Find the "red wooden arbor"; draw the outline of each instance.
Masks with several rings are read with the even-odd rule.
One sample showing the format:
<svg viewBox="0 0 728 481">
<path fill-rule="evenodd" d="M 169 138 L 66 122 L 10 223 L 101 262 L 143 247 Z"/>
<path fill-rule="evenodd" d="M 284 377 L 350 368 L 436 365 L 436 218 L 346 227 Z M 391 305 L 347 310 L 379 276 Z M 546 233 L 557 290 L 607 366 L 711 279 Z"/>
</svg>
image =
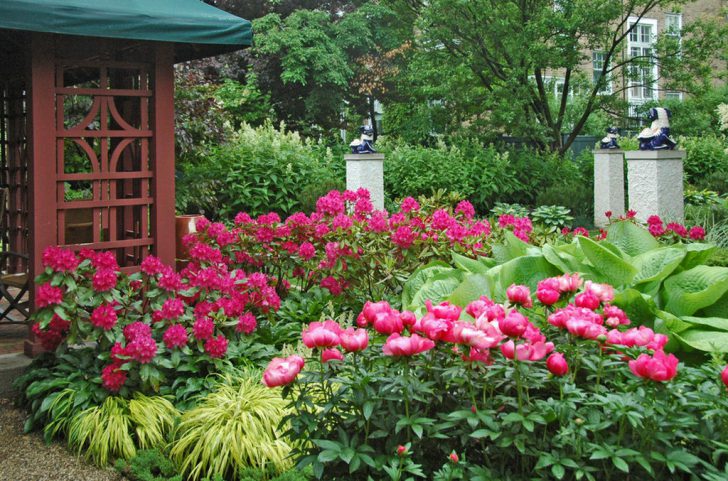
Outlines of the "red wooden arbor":
<svg viewBox="0 0 728 481">
<path fill-rule="evenodd" d="M 150 28 L 150 17 L 126 11 L 125 25 L 105 27 L 102 10 L 89 24 L 70 21 L 64 28 L 75 35 L 62 34 L 54 28 L 63 19 L 45 11 L 36 25 L 26 3 L 11 0 L 0 8 L 9 10 L 0 22 L 0 207 L 3 249 L 28 256 L 15 258 L 13 266 L 1 266 L 4 270 L 27 271 L 31 279 L 42 270 L 42 251 L 50 245 L 61 245 L 75 250 L 86 249 L 113 251 L 122 270 L 132 271 L 151 253 L 173 266 L 175 254 L 173 64 L 178 61 L 249 46 L 250 23 L 193 0 L 184 0 L 177 4 L 161 2 L 143 8 L 179 8 L 179 22 Z M 195 25 L 188 18 L 202 18 L 208 25 Z M 73 9 L 87 6 L 80 0 L 73 0 Z M 91 28 L 97 28 L 100 36 L 85 36 Z M 56 0 L 37 0 L 42 4 Z"/>
</svg>

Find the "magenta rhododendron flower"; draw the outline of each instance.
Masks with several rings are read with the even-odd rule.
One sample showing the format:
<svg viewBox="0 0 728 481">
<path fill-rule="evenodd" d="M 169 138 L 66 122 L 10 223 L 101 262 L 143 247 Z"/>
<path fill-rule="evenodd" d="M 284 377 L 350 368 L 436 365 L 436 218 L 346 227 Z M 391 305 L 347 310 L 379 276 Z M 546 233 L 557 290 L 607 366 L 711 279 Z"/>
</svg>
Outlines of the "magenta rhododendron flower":
<svg viewBox="0 0 728 481">
<path fill-rule="evenodd" d="M 162 319 L 173 320 L 178 318 L 184 313 L 185 309 L 185 305 L 180 299 L 176 298 L 170 298 L 164 301 L 161 311 L 161 315 Z"/>
<path fill-rule="evenodd" d="M 468 200 L 463 200 L 458 203 L 455 209 L 455 214 L 462 214 L 465 218 L 469 220 L 474 218 L 475 214 L 475 210 L 472 204 Z"/>
<path fill-rule="evenodd" d="M 105 270 L 118 271 L 119 269 L 115 253 L 111 251 L 97 252 L 91 259 L 92 266 L 99 270 Z"/>
<path fill-rule="evenodd" d="M 126 371 L 122 370 L 119 364 L 114 363 L 104 367 L 101 374 L 102 382 L 103 387 L 109 391 L 116 393 L 123 387 L 127 379 L 127 375 Z"/>
<path fill-rule="evenodd" d="M 533 304 L 530 295 L 530 289 L 524 285 L 519 285 L 513 284 L 507 288 L 506 293 L 509 301 L 513 304 L 517 304 L 522 306 L 526 308 L 530 308 Z"/>
<path fill-rule="evenodd" d="M 108 291 L 112 289 L 116 286 L 117 280 L 117 271 L 110 269 L 100 269 L 93 275 L 92 284 L 95 291 L 100 292 L 104 292 Z"/>
<path fill-rule="evenodd" d="M 364 329 L 355 329 L 352 327 L 343 330 L 339 333 L 341 347 L 347 352 L 357 352 L 362 351 L 367 348 L 369 340 L 368 332 Z"/>
<path fill-rule="evenodd" d="M 48 267 L 57 272 L 72 272 L 79 266 L 79 260 L 76 256 L 73 251 L 55 246 L 50 246 L 45 249 L 42 255 L 42 263 L 44 267 Z"/>
<path fill-rule="evenodd" d="M 309 242 L 303 242 L 298 249 L 298 253 L 301 258 L 305 260 L 309 260 L 315 256 L 316 252 L 315 248 L 313 244 Z"/>
<path fill-rule="evenodd" d="M 157 352 L 157 345 L 153 338 L 144 336 L 135 338 L 132 342 L 127 345 L 125 351 L 128 356 L 142 364 L 146 364 L 152 361 Z"/>
<path fill-rule="evenodd" d="M 265 370 L 263 376 L 263 381 L 266 386 L 270 388 L 289 384 L 294 381 L 296 377 L 304 365 L 304 359 L 298 355 L 292 355 L 286 358 L 273 358 Z"/>
<path fill-rule="evenodd" d="M 683 238 L 688 236 L 688 231 L 684 225 L 677 223 L 668 223 L 666 227 L 666 231 L 671 231 Z"/>
<path fill-rule="evenodd" d="M 705 237 L 706 233 L 703 227 L 699 226 L 693 226 L 689 231 L 689 235 L 690 239 L 695 240 L 703 240 Z"/>
<path fill-rule="evenodd" d="M 323 349 L 321 355 L 321 362 L 326 363 L 332 360 L 343 361 L 344 356 L 342 352 L 335 348 Z"/>
<path fill-rule="evenodd" d="M 391 239 L 393 243 L 402 249 L 406 249 L 410 248 L 416 239 L 418 235 L 408 226 L 401 226 L 396 229 L 396 231 L 391 235 Z"/>
<path fill-rule="evenodd" d="M 666 355 L 663 351 L 656 351 L 653 356 L 646 354 L 642 354 L 635 360 L 629 361 L 629 367 L 633 374 L 639 377 L 659 382 L 669 381 L 675 377 L 677 373 L 677 368 L 679 361 L 673 354 Z"/>
<path fill-rule="evenodd" d="M 52 351 L 58 347 L 65 337 L 70 329 L 71 323 L 62 319 L 58 315 L 54 314 L 50 322 L 45 330 L 41 329 L 40 323 L 36 323 L 31 327 L 32 331 L 38 339 L 45 350 Z"/>
<path fill-rule="evenodd" d="M 332 276 L 328 276 L 321 280 L 320 284 L 322 288 L 326 288 L 330 291 L 332 295 L 337 296 L 343 294 L 343 287 L 341 283 L 337 279 Z"/>
<path fill-rule="evenodd" d="M 251 334 L 255 330 L 257 326 L 257 321 L 254 315 L 250 312 L 246 312 L 239 316 L 238 322 L 235 328 L 236 332 L 241 332 L 247 335 Z"/>
<path fill-rule="evenodd" d="M 568 371 L 568 366 L 567 362 L 562 353 L 556 352 L 549 356 L 546 362 L 547 369 L 555 376 L 564 376 Z"/>
<path fill-rule="evenodd" d="M 340 340 L 339 335 L 341 331 L 340 325 L 332 320 L 330 320 L 323 322 L 312 322 L 302 331 L 302 339 L 304 344 L 309 348 L 318 348 L 333 347 L 340 344 Z"/>
<path fill-rule="evenodd" d="M 124 327 L 123 332 L 125 338 L 127 342 L 132 342 L 139 338 L 147 337 L 151 337 L 152 334 L 150 326 L 140 321 L 136 321 Z"/>
<path fill-rule="evenodd" d="M 401 211 L 406 213 L 420 210 L 420 204 L 412 197 L 407 197 L 402 200 L 400 205 Z"/>
<path fill-rule="evenodd" d="M 153 276 L 163 271 L 164 265 L 160 259 L 154 256 L 150 255 L 150 256 L 145 257 L 140 266 L 141 271 L 146 275 Z"/>
<path fill-rule="evenodd" d="M 91 324 L 105 330 L 111 330 L 116 325 L 118 317 L 113 305 L 107 304 L 103 304 L 95 308 L 90 317 Z"/>
<path fill-rule="evenodd" d="M 46 283 L 39 286 L 36 291 L 36 303 L 40 309 L 47 306 L 60 304 L 63 300 L 63 292 L 61 288 L 53 286 L 49 283 Z"/>
<path fill-rule="evenodd" d="M 411 356 L 430 350 L 436 345 L 431 339 L 423 338 L 416 334 L 412 334 L 410 337 L 403 337 L 396 333 L 394 333 L 388 337 L 383 347 L 383 353 L 388 356 Z"/>
<path fill-rule="evenodd" d="M 204 343 L 204 348 L 210 357 L 215 358 L 222 358 L 226 354 L 228 346 L 228 340 L 221 334 L 216 337 L 211 337 Z"/>
<path fill-rule="evenodd" d="M 164 333 L 163 338 L 164 343 L 168 349 L 172 349 L 178 347 L 182 347 L 186 345 L 188 341 L 188 336 L 186 328 L 180 324 L 174 324 L 168 328 Z"/>
<path fill-rule="evenodd" d="M 193 325 L 193 334 L 196 339 L 201 340 L 206 340 L 212 337 L 214 332 L 215 324 L 213 320 L 207 317 L 201 317 L 196 319 Z"/>
</svg>

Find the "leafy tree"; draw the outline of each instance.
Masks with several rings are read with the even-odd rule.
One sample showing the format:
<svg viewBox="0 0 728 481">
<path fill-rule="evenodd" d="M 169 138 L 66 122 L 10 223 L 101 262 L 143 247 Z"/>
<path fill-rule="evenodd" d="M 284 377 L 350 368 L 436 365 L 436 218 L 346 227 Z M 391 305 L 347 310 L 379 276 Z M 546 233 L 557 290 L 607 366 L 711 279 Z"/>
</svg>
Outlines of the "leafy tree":
<svg viewBox="0 0 728 481">
<path fill-rule="evenodd" d="M 649 66 L 658 61 L 667 88 L 690 92 L 705 86 L 711 74 L 710 61 L 725 42 L 725 29 L 708 22 L 696 22 L 684 28 L 681 42 L 665 33 L 659 37 L 653 50 L 647 54 L 631 57 L 626 52 L 627 39 L 634 28 L 630 18 L 641 19 L 656 10 L 678 8 L 688 1 L 639 0 L 388 0 L 387 4 L 407 15 L 415 15 L 416 44 L 419 53 L 429 61 L 428 75 L 439 70 L 443 83 L 452 83 L 448 73 L 457 72 L 457 83 L 470 85 L 470 91 L 482 90 L 483 96 L 477 100 L 459 91 L 449 97 L 462 95 L 466 103 L 459 106 L 463 112 L 472 112 L 474 107 L 481 113 L 472 119 L 510 134 L 529 138 L 562 153 L 566 151 L 595 111 L 620 111 L 620 94 Z M 596 83 L 585 75 L 583 66 L 591 62 L 591 50 L 604 52 L 604 64 Z M 564 78 L 563 89 L 556 96 L 549 79 L 557 75 Z M 616 84 L 610 95 L 602 94 L 608 78 Z M 581 103 L 570 103 L 573 92 L 580 92 Z M 563 141 L 561 134 L 568 126 L 570 135 Z M 642 78 L 646 83 L 656 79 Z"/>
</svg>

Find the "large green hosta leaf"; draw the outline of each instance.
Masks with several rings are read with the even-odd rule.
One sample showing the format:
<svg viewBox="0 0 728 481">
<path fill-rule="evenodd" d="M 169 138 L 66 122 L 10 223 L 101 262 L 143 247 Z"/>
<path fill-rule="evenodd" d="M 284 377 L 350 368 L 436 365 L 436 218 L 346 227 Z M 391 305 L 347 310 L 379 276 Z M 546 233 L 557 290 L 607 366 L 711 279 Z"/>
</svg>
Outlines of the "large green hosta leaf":
<svg viewBox="0 0 728 481">
<path fill-rule="evenodd" d="M 459 269 L 473 273 L 479 273 L 481 274 L 486 272 L 495 265 L 494 259 L 482 257 L 477 259 L 472 259 L 454 252 L 452 252 L 451 256 L 454 265 Z"/>
<path fill-rule="evenodd" d="M 689 346 L 701 351 L 710 352 L 724 353 L 728 352 L 728 331 L 716 331 L 699 328 L 693 328 L 684 331 L 679 334 L 675 334 L 680 340 Z"/>
<path fill-rule="evenodd" d="M 685 322 L 690 323 L 695 325 L 706 326 L 715 329 L 726 331 L 728 331 L 728 318 L 716 317 L 703 317 L 683 316 L 681 319 Z"/>
<path fill-rule="evenodd" d="M 406 309 L 411 310 L 417 313 L 421 313 L 424 309 L 425 301 L 430 300 L 434 305 L 447 299 L 460 284 L 464 276 L 463 272 L 454 269 L 450 271 L 444 271 L 427 279 L 420 289 L 415 292 L 409 305 L 403 305 Z"/>
<path fill-rule="evenodd" d="M 632 288 L 616 293 L 612 303 L 624 310 L 633 325 L 643 325 L 652 326 L 657 310 L 653 299 L 649 296 L 644 295 L 638 291 Z"/>
<path fill-rule="evenodd" d="M 579 244 L 583 253 L 596 271 L 604 277 L 605 281 L 616 287 L 620 287 L 630 284 L 637 273 L 637 269 L 613 251 L 588 238 L 583 237 L 579 237 Z"/>
<path fill-rule="evenodd" d="M 694 326 L 693 324 L 686 322 L 679 318 L 667 312 L 658 310 L 656 312 L 656 316 L 653 329 L 657 333 L 663 334 L 667 335 L 669 340 L 665 348 L 666 351 L 671 352 L 675 352 L 681 350 L 682 344 L 676 335 Z"/>
<path fill-rule="evenodd" d="M 717 248 L 716 245 L 700 243 L 690 243 L 685 246 L 687 253 L 681 264 L 681 268 L 686 270 L 705 263 Z"/>
<path fill-rule="evenodd" d="M 619 248 L 628 255 L 633 256 L 638 255 L 656 248 L 660 247 L 660 243 L 643 227 L 628 221 L 612 223 L 607 229 L 607 240 Z"/>
<path fill-rule="evenodd" d="M 471 302 L 484 295 L 492 298 L 493 281 L 493 277 L 483 274 L 470 274 L 465 277 L 462 283 L 453 291 L 447 300 L 459 306 L 464 307 Z"/>
<path fill-rule="evenodd" d="M 705 317 L 721 317 L 728 316 L 728 292 L 726 292 L 714 303 L 696 312 L 697 315 Z"/>
<path fill-rule="evenodd" d="M 452 272 L 456 270 L 443 261 L 433 261 L 415 270 L 404 285 L 402 295 L 402 304 L 404 307 L 409 306 L 413 303 L 413 299 L 416 293 L 420 290 L 429 279 L 442 272 Z"/>
<path fill-rule="evenodd" d="M 503 244 L 493 245 L 493 258 L 500 264 L 504 263 L 522 256 L 538 254 L 540 253 L 540 248 L 529 244 L 518 238 L 510 231 L 506 231 L 504 235 L 504 240 Z"/>
<path fill-rule="evenodd" d="M 715 303 L 728 291 L 728 268 L 700 265 L 672 276 L 665 280 L 662 293 L 665 301 L 665 310 L 679 316 L 688 316 Z"/>
<path fill-rule="evenodd" d="M 487 275 L 493 277 L 495 281 L 495 288 L 493 294 L 500 300 L 505 299 L 505 290 L 512 284 L 521 284 L 526 285 L 534 292 L 538 282 L 548 277 L 556 276 L 562 273 L 552 265 L 541 255 L 534 256 L 532 255 L 517 258 L 495 267 L 490 270 Z"/>
<path fill-rule="evenodd" d="M 676 269 L 686 255 L 686 250 L 682 247 L 665 247 L 648 251 L 636 256 L 632 259 L 632 263 L 638 271 L 632 282 L 636 285 L 662 281 Z"/>
</svg>

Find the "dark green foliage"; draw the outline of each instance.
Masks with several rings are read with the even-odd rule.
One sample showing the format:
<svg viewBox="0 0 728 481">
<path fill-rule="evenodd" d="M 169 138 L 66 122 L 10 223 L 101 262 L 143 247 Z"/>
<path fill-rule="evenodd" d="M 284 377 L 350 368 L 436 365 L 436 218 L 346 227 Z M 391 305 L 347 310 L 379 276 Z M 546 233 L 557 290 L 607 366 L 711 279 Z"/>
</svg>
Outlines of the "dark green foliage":
<svg viewBox="0 0 728 481">
<path fill-rule="evenodd" d="M 273 470 L 264 470 L 249 468 L 241 471 L 239 481 L 306 481 L 311 478 L 302 471 L 294 470 L 287 471 L 276 476 Z"/>
<path fill-rule="evenodd" d="M 178 474 L 174 463 L 158 450 L 142 450 L 137 452 L 136 456 L 127 461 L 120 459 L 116 462 L 115 467 L 119 472 L 132 481 L 183 481 L 182 475 Z"/>
<path fill-rule="evenodd" d="M 193 162 L 185 164 L 177 186 L 177 206 L 179 210 L 190 212 L 203 211 L 209 218 L 231 218 L 241 211 L 256 215 L 273 211 L 285 216 L 302 209 L 299 194 L 309 186 L 335 182 L 336 162 L 343 162 L 322 144 L 302 139 L 297 133 L 275 128 L 270 124 L 255 128 L 244 124 L 226 144 L 209 148 Z"/>
<path fill-rule="evenodd" d="M 706 262 L 709 265 L 724 267 L 728 267 L 728 248 L 718 248 Z"/>
<path fill-rule="evenodd" d="M 714 135 L 703 135 L 699 137 L 678 137 L 678 144 L 680 149 L 686 150 L 687 154 L 684 165 L 686 180 L 700 189 L 706 189 L 724 193 L 728 193 L 728 152 L 726 152 L 726 137 Z"/>
</svg>

